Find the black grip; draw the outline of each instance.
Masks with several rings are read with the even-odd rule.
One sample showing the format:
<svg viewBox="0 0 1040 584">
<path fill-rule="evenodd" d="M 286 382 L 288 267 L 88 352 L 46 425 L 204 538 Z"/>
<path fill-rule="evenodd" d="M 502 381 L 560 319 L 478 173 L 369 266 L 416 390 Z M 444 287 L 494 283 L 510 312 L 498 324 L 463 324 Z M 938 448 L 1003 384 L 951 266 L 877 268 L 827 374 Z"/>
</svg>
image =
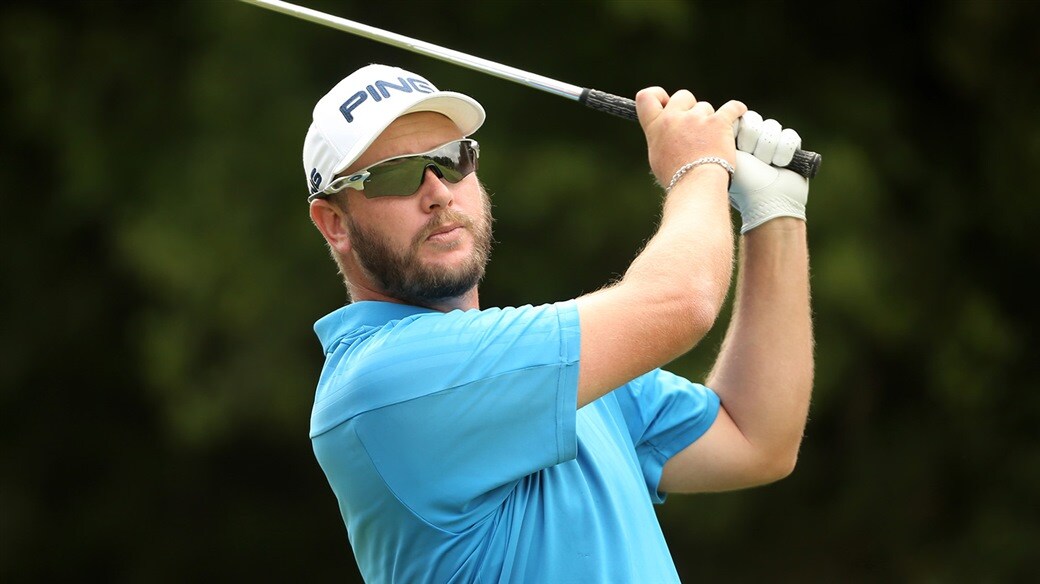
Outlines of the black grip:
<svg viewBox="0 0 1040 584">
<path fill-rule="evenodd" d="M 635 103 L 633 100 L 593 89 L 583 89 L 579 102 L 593 109 L 607 113 L 626 119 L 633 121 L 638 121 Z"/>
<path fill-rule="evenodd" d="M 638 121 L 635 104 L 633 100 L 593 89 L 583 89 L 579 99 L 580 103 L 590 108 L 633 121 Z M 800 149 L 795 152 L 791 162 L 785 167 L 807 178 L 814 178 L 818 173 L 822 160 L 821 155 L 815 152 Z"/>
</svg>

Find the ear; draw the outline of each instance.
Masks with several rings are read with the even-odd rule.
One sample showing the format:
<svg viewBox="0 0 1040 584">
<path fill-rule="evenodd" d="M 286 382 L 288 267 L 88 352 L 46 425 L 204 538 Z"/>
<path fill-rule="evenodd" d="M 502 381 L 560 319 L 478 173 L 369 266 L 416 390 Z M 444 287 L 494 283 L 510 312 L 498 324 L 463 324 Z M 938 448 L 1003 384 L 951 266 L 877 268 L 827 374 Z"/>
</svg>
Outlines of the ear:
<svg viewBox="0 0 1040 584">
<path fill-rule="evenodd" d="M 340 207 L 324 199 L 315 199 L 310 205 L 310 213 L 311 219 L 333 250 L 345 255 L 349 254 L 351 249 L 350 234 L 345 213 Z"/>
</svg>

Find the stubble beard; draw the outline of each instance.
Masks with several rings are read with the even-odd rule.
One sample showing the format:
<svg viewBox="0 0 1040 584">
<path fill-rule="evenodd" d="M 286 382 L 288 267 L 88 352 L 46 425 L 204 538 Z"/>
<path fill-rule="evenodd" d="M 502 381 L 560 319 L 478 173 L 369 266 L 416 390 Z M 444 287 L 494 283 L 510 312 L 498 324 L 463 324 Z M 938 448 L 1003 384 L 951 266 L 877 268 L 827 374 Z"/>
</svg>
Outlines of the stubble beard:
<svg viewBox="0 0 1040 584">
<path fill-rule="evenodd" d="M 482 205 L 481 216 L 476 219 L 450 208 L 436 212 L 413 239 L 408 249 L 403 252 L 395 250 L 386 236 L 358 225 L 348 213 L 347 217 L 354 254 L 361 266 L 385 294 L 408 304 L 419 306 L 431 306 L 463 295 L 475 287 L 484 276 L 493 241 L 490 199 L 481 184 L 480 189 Z M 425 264 L 418 256 L 422 246 L 433 232 L 441 226 L 456 222 L 473 235 L 474 248 L 468 259 L 458 266 L 447 267 Z"/>
</svg>

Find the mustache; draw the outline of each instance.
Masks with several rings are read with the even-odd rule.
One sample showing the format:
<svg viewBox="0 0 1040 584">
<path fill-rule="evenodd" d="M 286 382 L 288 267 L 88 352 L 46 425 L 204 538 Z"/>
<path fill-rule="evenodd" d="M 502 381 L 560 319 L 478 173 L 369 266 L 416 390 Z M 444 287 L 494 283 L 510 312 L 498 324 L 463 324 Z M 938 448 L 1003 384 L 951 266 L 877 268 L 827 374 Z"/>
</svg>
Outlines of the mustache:
<svg viewBox="0 0 1040 584">
<path fill-rule="evenodd" d="M 472 231 L 473 225 L 473 221 L 469 216 L 450 208 L 447 208 L 438 212 L 429 219 L 424 227 L 418 233 L 413 240 L 413 248 L 417 248 L 429 237 L 436 231 L 441 228 L 451 224 L 458 224 L 468 230 Z"/>
</svg>

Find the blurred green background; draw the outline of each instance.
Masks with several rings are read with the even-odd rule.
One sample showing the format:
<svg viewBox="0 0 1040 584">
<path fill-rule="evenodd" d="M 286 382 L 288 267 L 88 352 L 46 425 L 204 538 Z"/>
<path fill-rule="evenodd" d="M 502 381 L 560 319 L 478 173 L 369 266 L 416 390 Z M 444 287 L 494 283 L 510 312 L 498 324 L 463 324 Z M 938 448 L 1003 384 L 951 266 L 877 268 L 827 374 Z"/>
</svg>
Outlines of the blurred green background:
<svg viewBox="0 0 1040 584">
<path fill-rule="evenodd" d="M 356 569 L 331 491 L 311 453 L 307 434 L 310 403 L 323 357 L 311 323 L 346 300 L 334 267 L 307 216 L 301 150 L 313 102 L 344 75 L 369 61 L 399 65 L 478 98 L 487 110 L 481 176 L 494 196 L 497 246 L 481 295 L 485 306 L 551 302 L 590 292 L 621 273 L 654 227 L 662 194 L 652 183 L 639 126 L 498 79 L 229 0 L 206 2 L 12 2 L 0 11 L 3 146 L 0 244 L 4 247 L 0 365 L 0 581 L 92 580 L 118 582 L 357 580 Z M 306 5 L 568 82 L 628 96 L 648 85 L 687 89 L 717 105 L 733 97 L 799 131 L 806 146 L 825 156 L 808 205 L 818 364 L 814 401 L 798 470 L 782 483 L 743 492 L 671 498 L 658 512 L 684 581 L 799 581 L 1005 582 L 1033 580 L 1039 572 L 1040 369 L 1037 365 L 1040 188 L 1032 174 L 1040 164 L 1040 9 L 1031 1 L 868 2 L 801 4 L 782 2 L 379 2 L 306 0 Z M 670 369 L 701 380 L 720 341 L 721 328 Z"/>
</svg>

